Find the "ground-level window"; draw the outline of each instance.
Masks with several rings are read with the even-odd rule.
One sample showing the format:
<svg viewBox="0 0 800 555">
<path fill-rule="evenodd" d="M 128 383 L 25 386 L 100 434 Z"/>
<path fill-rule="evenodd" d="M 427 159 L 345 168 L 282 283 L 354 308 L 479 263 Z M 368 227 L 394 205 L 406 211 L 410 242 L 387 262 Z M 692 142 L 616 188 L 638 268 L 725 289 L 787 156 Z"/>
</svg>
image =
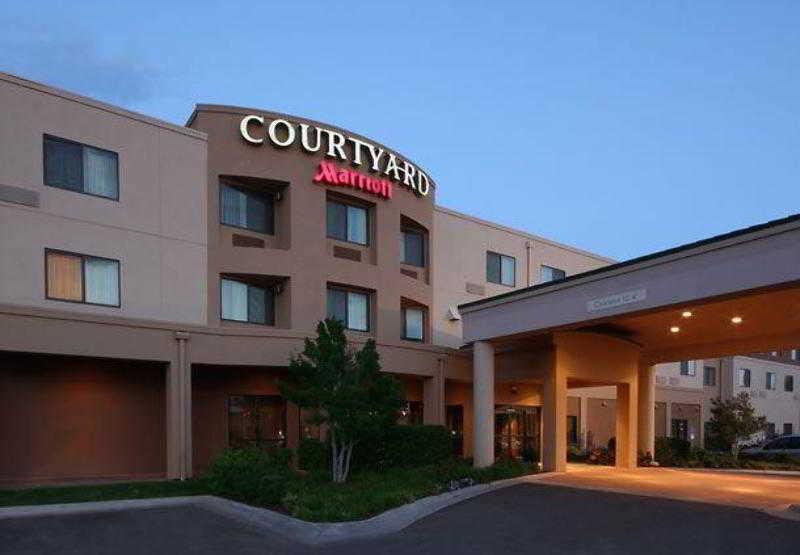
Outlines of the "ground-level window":
<svg viewBox="0 0 800 555">
<path fill-rule="evenodd" d="M 784 386 L 784 390 L 787 392 L 792 392 L 794 389 L 794 376 L 792 375 L 786 375 L 785 377 Z"/>
<path fill-rule="evenodd" d="M 515 405 L 495 405 L 495 458 L 538 459 L 540 420 L 540 412 L 539 407 Z"/>
<path fill-rule="evenodd" d="M 300 439 L 321 439 L 321 430 L 319 424 L 313 421 L 312 414 L 311 412 L 305 409 L 300 409 Z"/>
<path fill-rule="evenodd" d="M 565 279 L 566 277 L 566 272 L 561 269 L 545 265 L 540 266 L 540 282 L 543 283 Z"/>
<path fill-rule="evenodd" d="M 398 419 L 398 423 L 406 425 L 421 425 L 423 422 L 423 403 L 420 401 L 407 401 L 401 410 Z"/>
<path fill-rule="evenodd" d="M 46 249 L 45 253 L 46 265 L 46 295 L 48 299 L 107 306 L 120 307 L 120 261 L 110 259 Z"/>
<path fill-rule="evenodd" d="M 793 434 L 793 423 L 784 423 L 783 426 L 783 434 L 785 435 L 789 435 Z"/>
<path fill-rule="evenodd" d="M 446 408 L 446 425 L 451 437 L 454 455 L 459 457 L 463 456 L 464 417 L 464 412 L 463 405 L 448 405 Z"/>
<path fill-rule="evenodd" d="M 744 368 L 740 368 L 738 371 L 738 379 L 737 384 L 741 387 L 749 388 L 751 383 L 751 374 L 750 369 Z"/>
<path fill-rule="evenodd" d="M 370 327 L 369 308 L 369 294 L 364 292 L 355 291 L 339 288 L 329 287 L 327 294 L 327 317 L 341 321 L 347 329 L 359 331 L 369 331 Z"/>
<path fill-rule="evenodd" d="M 514 287 L 515 285 L 515 276 L 516 258 L 489 251 L 486 256 L 487 272 L 487 281 L 493 283 Z"/>
<path fill-rule="evenodd" d="M 716 383 L 716 368 L 712 366 L 704 366 L 703 381 L 704 386 L 714 386 Z"/>
<path fill-rule="evenodd" d="M 220 219 L 223 224 L 267 234 L 274 234 L 274 195 L 270 193 L 262 193 L 242 187 L 220 183 Z"/>
<path fill-rule="evenodd" d="M 61 138 L 44 135 L 44 179 L 45 185 L 114 200 L 119 200 L 118 153 L 97 148 Z"/>
<path fill-rule="evenodd" d="M 776 434 L 776 424 L 773 422 L 769 422 L 767 423 L 767 427 L 766 434 L 767 432 L 767 437 L 774 437 Z"/>
<path fill-rule="evenodd" d="M 696 376 L 696 361 L 680 361 L 680 374 L 684 376 Z"/>
<path fill-rule="evenodd" d="M 671 424 L 671 437 L 680 439 L 685 441 L 689 441 L 689 431 L 688 420 L 684 419 L 672 419 Z"/>
<path fill-rule="evenodd" d="M 415 341 L 424 341 L 425 335 L 425 308 L 416 306 L 410 306 L 402 308 L 403 326 L 403 339 Z"/>
<path fill-rule="evenodd" d="M 257 447 L 261 448 L 285 446 L 286 414 L 286 401 L 278 395 L 237 395 L 228 397 L 228 441 L 231 448 Z"/>
<path fill-rule="evenodd" d="M 259 286 L 228 278 L 221 278 L 221 319 L 226 320 L 266 325 L 274 325 L 275 321 L 274 300 L 274 289 L 267 287 Z"/>
<path fill-rule="evenodd" d="M 369 245 L 369 235 L 368 231 L 369 225 L 368 208 L 333 200 L 327 200 L 327 237 L 343 241 L 364 245 Z"/>
<path fill-rule="evenodd" d="M 578 417 L 575 415 L 567 415 L 567 438 L 568 444 L 574 446 L 578 445 Z"/>
</svg>

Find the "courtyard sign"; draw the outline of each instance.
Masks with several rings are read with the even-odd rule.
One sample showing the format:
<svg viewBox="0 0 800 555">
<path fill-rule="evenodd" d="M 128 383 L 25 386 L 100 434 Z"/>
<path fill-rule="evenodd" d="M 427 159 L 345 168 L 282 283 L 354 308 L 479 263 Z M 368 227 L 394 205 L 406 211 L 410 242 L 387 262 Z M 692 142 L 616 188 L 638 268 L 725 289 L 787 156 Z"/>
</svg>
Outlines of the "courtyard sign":
<svg viewBox="0 0 800 555">
<path fill-rule="evenodd" d="M 587 301 L 587 312 L 595 312 L 642 301 L 646 299 L 646 289 L 638 289 Z"/>
<path fill-rule="evenodd" d="M 303 123 L 294 124 L 284 119 L 277 119 L 267 122 L 263 116 L 247 115 L 240 121 L 240 132 L 243 139 L 251 144 L 260 146 L 268 141 L 277 148 L 288 148 L 299 142 L 303 150 L 310 153 L 324 152 L 327 157 L 349 162 L 355 166 L 365 166 L 368 171 L 380 174 L 421 196 L 428 196 L 430 188 L 429 177 L 420 169 L 406 160 L 399 158 L 393 153 L 371 143 L 333 130 Z"/>
</svg>

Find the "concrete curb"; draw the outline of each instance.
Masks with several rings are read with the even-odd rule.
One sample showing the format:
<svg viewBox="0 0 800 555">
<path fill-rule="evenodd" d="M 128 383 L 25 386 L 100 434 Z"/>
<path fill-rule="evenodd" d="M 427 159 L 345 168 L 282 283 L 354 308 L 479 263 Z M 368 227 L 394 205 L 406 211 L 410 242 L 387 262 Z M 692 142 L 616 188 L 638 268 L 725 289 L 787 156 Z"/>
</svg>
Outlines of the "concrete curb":
<svg viewBox="0 0 800 555">
<path fill-rule="evenodd" d="M 714 468 L 680 468 L 680 470 L 700 472 L 712 472 L 721 473 L 740 474 L 757 475 L 772 476 L 795 477 L 800 477 L 800 471 L 761 470 L 757 469 L 736 469 Z"/>
<path fill-rule="evenodd" d="M 551 474 L 540 473 L 478 485 L 419 499 L 411 503 L 384 512 L 366 520 L 336 523 L 315 523 L 305 521 L 267 509 L 260 508 L 213 496 L 198 496 L 97 502 L 0 508 L 0 521 L 10 519 L 141 510 L 183 506 L 199 506 L 223 516 L 235 519 L 250 529 L 277 535 L 290 540 L 308 545 L 320 545 L 343 541 L 371 538 L 400 531 L 417 521 L 445 508 L 481 495 L 519 484 L 537 481 Z"/>
</svg>

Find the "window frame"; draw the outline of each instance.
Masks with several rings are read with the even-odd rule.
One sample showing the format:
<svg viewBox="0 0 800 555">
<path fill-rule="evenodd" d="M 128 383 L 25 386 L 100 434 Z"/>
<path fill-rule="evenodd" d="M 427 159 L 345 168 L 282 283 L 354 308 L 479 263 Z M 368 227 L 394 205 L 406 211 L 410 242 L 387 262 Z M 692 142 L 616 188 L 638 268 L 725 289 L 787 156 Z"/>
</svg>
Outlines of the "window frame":
<svg viewBox="0 0 800 555">
<path fill-rule="evenodd" d="M 697 364 L 696 361 L 691 360 L 687 361 L 679 361 L 679 372 L 681 376 L 692 377 L 696 377 L 696 368 Z"/>
<path fill-rule="evenodd" d="M 218 185 L 219 221 L 220 225 L 236 229 L 239 229 L 263 235 L 275 236 L 275 213 L 276 209 L 275 205 L 277 194 L 269 192 L 259 192 L 230 182 L 223 179 L 218 179 Z M 223 187 L 228 187 L 246 195 L 253 196 L 259 196 L 264 198 L 268 198 L 271 205 L 270 229 L 264 231 L 223 221 L 224 209 L 222 198 L 223 192 Z"/>
<path fill-rule="evenodd" d="M 327 196 L 325 205 L 326 213 L 325 226 L 327 239 L 343 242 L 365 248 L 371 247 L 373 238 L 371 231 L 372 217 L 370 205 L 358 203 L 357 201 L 353 201 L 345 200 L 339 197 Z M 345 239 L 343 239 L 329 235 L 328 230 L 328 203 L 338 204 L 343 206 L 357 209 L 364 210 L 365 214 L 365 233 L 366 239 L 364 243 L 350 240 L 347 238 L 349 226 L 349 213 L 345 209 Z"/>
<path fill-rule="evenodd" d="M 751 388 L 752 380 L 752 374 L 750 368 L 739 368 L 737 374 L 737 386 L 744 388 Z"/>
<path fill-rule="evenodd" d="M 516 257 L 499 253 L 495 251 L 487 250 L 486 253 L 486 282 L 508 287 L 515 288 L 516 286 Z M 502 266 L 503 258 L 511 259 L 513 262 L 513 281 L 511 284 L 503 283 Z M 499 281 L 494 281 L 490 279 L 489 270 L 489 260 L 491 256 L 497 256 L 499 264 Z"/>
<path fill-rule="evenodd" d="M 540 283 L 550 283 L 560 281 L 567 278 L 566 271 L 560 268 L 555 267 L 544 264 L 540 264 Z M 542 279 L 542 272 L 546 268 L 552 271 L 557 271 L 562 273 L 563 277 L 558 278 L 549 280 L 546 281 Z"/>
<path fill-rule="evenodd" d="M 423 230 L 407 226 L 401 226 L 401 240 L 403 243 L 403 247 L 401 250 L 401 264 L 412 266 L 418 268 L 425 268 L 428 266 L 427 261 L 427 233 Z M 417 264 L 403 259 L 402 255 L 405 250 L 405 242 L 406 234 L 419 235 L 421 242 L 421 264 Z"/>
<path fill-rule="evenodd" d="M 366 297 L 366 329 L 353 328 L 349 327 L 349 298 L 345 304 L 345 322 L 343 322 L 346 330 L 361 333 L 371 333 L 373 324 L 372 319 L 372 293 L 365 290 L 354 288 L 349 288 L 345 286 L 338 286 L 329 284 L 326 288 L 326 318 L 331 318 L 327 311 L 328 295 L 330 291 L 338 291 L 343 292 L 347 295 L 354 294 L 362 295 Z"/>
<path fill-rule="evenodd" d="M 75 304 L 115 308 L 121 308 L 122 287 L 121 286 L 121 261 L 116 259 L 45 247 L 44 252 L 45 299 L 50 300 Z M 49 289 L 48 254 L 53 254 L 69 256 L 80 258 L 81 262 L 81 290 L 82 300 L 63 299 L 49 296 Z M 117 304 L 109 304 L 86 301 L 85 266 L 87 259 L 92 259 L 115 263 L 117 268 Z"/>
<path fill-rule="evenodd" d="M 275 394 L 241 393 L 228 393 L 225 399 L 226 441 L 230 449 L 231 443 L 231 406 L 233 398 L 252 398 L 255 400 L 277 400 L 282 404 L 281 411 L 281 428 L 278 432 L 283 432 L 283 437 L 276 440 L 270 439 L 263 440 L 272 447 L 286 447 L 288 439 L 288 402 L 281 395 Z M 260 446 L 253 444 L 251 448 Z"/>
<path fill-rule="evenodd" d="M 708 387 L 712 387 L 716 386 L 717 376 L 717 369 L 715 366 L 705 365 L 703 367 L 703 386 Z M 707 379 L 710 374 L 712 379 L 710 380 Z"/>
<path fill-rule="evenodd" d="M 770 391 L 777 391 L 777 373 L 773 371 L 765 371 L 765 390 Z M 772 387 L 769 386 L 772 385 Z"/>
<path fill-rule="evenodd" d="M 42 147 L 42 180 L 44 185 L 52 188 L 118 202 L 120 201 L 121 181 L 119 154 L 118 152 L 103 148 L 94 145 L 60 137 L 43 132 Z M 48 183 L 47 176 L 47 151 L 46 144 L 47 140 L 80 146 L 83 157 L 83 149 L 88 147 L 96 150 L 114 155 L 116 162 L 116 170 L 117 179 L 115 196 L 106 196 L 86 191 L 85 176 L 82 169 L 81 174 L 81 190 L 75 190 L 60 186 Z"/>
<path fill-rule="evenodd" d="M 408 341 L 411 341 L 419 343 L 425 343 L 427 338 L 427 323 L 428 319 L 427 314 L 427 308 L 420 305 L 409 304 L 401 307 L 402 321 L 402 330 L 401 339 Z M 416 338 L 408 336 L 407 310 L 419 310 L 422 314 L 422 338 Z"/>
<path fill-rule="evenodd" d="M 794 392 L 794 375 L 792 374 L 786 374 L 784 377 L 784 392 Z M 787 388 L 787 384 L 791 383 L 791 387 Z"/>
<path fill-rule="evenodd" d="M 226 322 L 232 322 L 240 324 L 256 325 L 270 327 L 275 327 L 277 318 L 276 313 L 276 299 L 277 293 L 274 286 L 265 286 L 253 284 L 241 279 L 232 278 L 222 273 L 219 279 L 219 316 L 221 321 Z M 248 298 L 247 309 L 248 313 L 247 320 L 239 320 L 223 317 L 223 292 L 222 281 L 229 281 L 241 284 L 246 286 Z M 249 317 L 249 291 L 250 287 L 262 289 L 265 291 L 265 295 L 271 294 L 272 298 L 272 308 L 271 319 L 267 318 L 264 323 L 251 321 Z"/>
</svg>

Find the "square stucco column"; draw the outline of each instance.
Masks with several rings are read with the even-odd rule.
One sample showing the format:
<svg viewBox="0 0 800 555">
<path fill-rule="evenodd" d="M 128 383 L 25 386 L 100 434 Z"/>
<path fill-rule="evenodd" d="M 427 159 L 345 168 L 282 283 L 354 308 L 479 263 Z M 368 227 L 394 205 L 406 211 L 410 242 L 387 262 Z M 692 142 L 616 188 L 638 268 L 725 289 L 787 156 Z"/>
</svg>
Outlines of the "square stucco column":
<svg viewBox="0 0 800 555">
<path fill-rule="evenodd" d="M 655 435 L 655 366 L 642 366 L 639 371 L 638 420 L 638 449 L 640 453 L 645 454 L 649 453 L 654 457 L 655 451 L 654 443 Z"/>
<path fill-rule="evenodd" d="M 635 468 L 638 463 L 638 400 L 638 378 L 632 383 L 621 383 L 617 385 L 616 418 L 616 467 L 621 468 Z"/>
<path fill-rule="evenodd" d="M 185 479 L 192 476 L 192 440 L 191 401 L 192 385 L 191 366 L 188 351 L 189 334 L 184 332 L 175 332 L 177 355 L 168 366 L 166 376 L 166 397 L 167 403 L 166 428 L 167 462 L 167 477 L 171 479 Z"/>
<path fill-rule="evenodd" d="M 567 444 L 567 379 L 566 370 L 559 366 L 557 352 L 552 361 L 551 369 L 546 373 L 543 386 L 542 441 L 542 467 L 544 471 L 562 472 L 566 470 Z"/>
<path fill-rule="evenodd" d="M 439 425 L 445 425 L 445 391 L 442 365 L 440 362 L 439 367 L 434 375 L 425 379 L 423 383 L 423 422 L 426 424 Z"/>
<path fill-rule="evenodd" d="M 489 466 L 494 463 L 494 395 L 495 371 L 495 355 L 493 345 L 486 341 L 478 341 L 473 344 L 473 453 L 474 467 L 479 468 Z"/>
</svg>

